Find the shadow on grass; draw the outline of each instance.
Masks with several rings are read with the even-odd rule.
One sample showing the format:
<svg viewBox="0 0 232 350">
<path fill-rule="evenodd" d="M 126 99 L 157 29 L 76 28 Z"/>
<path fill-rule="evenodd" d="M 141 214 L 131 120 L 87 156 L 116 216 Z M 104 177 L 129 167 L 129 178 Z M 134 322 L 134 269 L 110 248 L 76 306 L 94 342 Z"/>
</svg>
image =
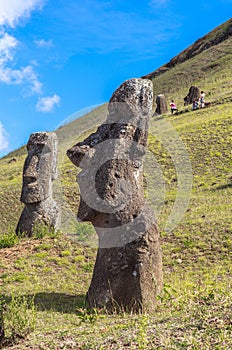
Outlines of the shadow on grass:
<svg viewBox="0 0 232 350">
<path fill-rule="evenodd" d="M 70 295 L 62 293 L 58 293 L 52 292 L 53 293 L 43 292 L 40 293 L 32 294 L 28 295 L 24 295 L 28 300 L 33 299 L 37 310 L 42 311 L 50 310 L 52 311 L 64 313 L 77 313 L 78 308 L 86 308 L 86 297 L 84 294 Z M 0 300 L 4 301 L 7 305 L 11 301 L 11 297 L 1 294 L 0 296 Z"/>
<path fill-rule="evenodd" d="M 86 297 L 84 294 L 70 295 L 62 293 L 49 293 L 45 292 L 43 293 L 39 293 L 35 294 L 34 298 L 34 302 L 37 310 L 43 311 L 48 310 L 65 313 L 76 313 L 78 308 L 83 308 L 86 304 L 85 299 L 86 301 Z"/>
<path fill-rule="evenodd" d="M 214 191 L 219 190 L 223 190 L 229 188 L 231 188 L 232 187 L 232 183 L 228 183 L 230 184 L 221 185 L 211 190 Z"/>
</svg>

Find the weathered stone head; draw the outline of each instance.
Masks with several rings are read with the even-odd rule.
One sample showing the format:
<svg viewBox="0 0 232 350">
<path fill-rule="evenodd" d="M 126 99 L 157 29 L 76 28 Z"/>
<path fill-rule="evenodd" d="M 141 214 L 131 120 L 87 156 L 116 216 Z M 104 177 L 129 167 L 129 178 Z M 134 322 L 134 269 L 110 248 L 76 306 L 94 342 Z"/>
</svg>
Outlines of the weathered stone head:
<svg viewBox="0 0 232 350">
<path fill-rule="evenodd" d="M 106 121 L 98 128 L 97 132 L 93 134 L 67 151 L 68 156 L 74 164 L 82 169 L 77 178 L 80 187 L 81 199 L 77 217 L 82 221 L 91 221 L 97 227 L 112 227 L 112 225 L 121 226 L 118 222 L 118 213 L 120 210 L 120 223 L 121 221 L 121 216 L 133 211 L 125 220 L 129 220 L 139 212 L 144 203 L 143 188 L 143 182 L 142 159 L 145 153 L 145 147 L 147 142 L 148 126 L 148 117 L 151 113 L 153 97 L 152 81 L 139 79 L 131 79 L 122 84 L 114 93 L 111 98 L 108 106 L 109 114 Z"/>
<path fill-rule="evenodd" d="M 52 132 L 38 132 L 31 134 L 27 146 L 28 155 L 24 163 L 22 191 L 21 196 L 21 200 L 25 205 L 25 207 L 20 218 L 16 231 L 18 233 L 27 233 L 30 237 L 33 233 L 33 228 L 36 223 L 42 223 L 50 227 L 59 228 L 60 216 L 58 207 L 52 196 L 53 192 L 52 187 L 52 182 L 57 176 L 57 146 L 58 142 L 56 134 Z"/>
<path fill-rule="evenodd" d="M 27 144 L 28 155 L 25 162 L 23 172 L 23 181 L 21 199 L 22 203 L 28 204 L 40 202 L 52 195 L 52 182 L 57 176 L 56 161 L 57 163 L 57 138 L 55 133 L 42 132 L 32 133 Z"/>
<path fill-rule="evenodd" d="M 194 101 L 199 99 L 201 94 L 199 88 L 195 86 L 191 86 L 188 93 L 184 99 L 184 105 L 187 105 L 193 103 Z"/>
<path fill-rule="evenodd" d="M 161 256 L 159 237 L 153 213 L 145 203 L 143 187 L 143 158 L 147 141 L 149 119 L 153 103 L 153 88 L 151 80 L 137 79 L 131 79 L 122 84 L 111 97 L 108 108 L 109 114 L 105 122 L 99 126 L 98 130 L 83 141 L 77 144 L 67 151 L 67 155 L 74 164 L 82 169 L 77 178 L 80 189 L 81 199 L 78 214 L 79 220 L 92 222 L 99 238 L 99 247 L 92 280 L 87 296 L 87 300 L 90 306 L 111 308 L 116 305 L 136 310 L 147 307 L 151 308 L 155 303 L 155 296 L 160 291 L 162 283 Z"/>
</svg>

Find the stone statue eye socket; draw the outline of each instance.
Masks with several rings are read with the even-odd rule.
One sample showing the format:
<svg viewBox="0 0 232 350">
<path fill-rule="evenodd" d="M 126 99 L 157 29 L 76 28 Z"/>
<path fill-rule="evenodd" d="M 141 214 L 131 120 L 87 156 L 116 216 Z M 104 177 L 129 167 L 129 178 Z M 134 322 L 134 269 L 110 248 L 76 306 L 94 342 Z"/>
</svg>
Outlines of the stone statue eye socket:
<svg viewBox="0 0 232 350">
<path fill-rule="evenodd" d="M 37 181 L 36 177 L 32 176 L 23 176 L 24 182 L 24 184 L 36 182 Z"/>
<path fill-rule="evenodd" d="M 43 152 L 43 151 L 47 146 L 42 143 L 33 144 L 33 143 L 29 141 L 27 145 L 27 148 L 28 152 L 37 154 L 39 152 Z"/>
</svg>

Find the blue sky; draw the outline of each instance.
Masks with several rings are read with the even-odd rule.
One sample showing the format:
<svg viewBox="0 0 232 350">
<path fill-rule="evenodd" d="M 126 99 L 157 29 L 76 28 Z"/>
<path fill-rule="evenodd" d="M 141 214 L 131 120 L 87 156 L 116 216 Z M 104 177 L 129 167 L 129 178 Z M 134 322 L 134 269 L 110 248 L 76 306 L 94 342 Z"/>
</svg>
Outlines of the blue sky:
<svg viewBox="0 0 232 350">
<path fill-rule="evenodd" d="M 149 73 L 168 61 L 174 56 L 211 30 L 230 18 L 232 10 L 232 0 L 179 1 L 171 0 L 136 0 L 130 1 L 117 0 L 0 0 L 0 157 L 26 143 L 31 133 L 37 131 L 52 131 L 65 119 L 80 109 L 107 101 L 113 92 L 124 80 Z"/>
</svg>

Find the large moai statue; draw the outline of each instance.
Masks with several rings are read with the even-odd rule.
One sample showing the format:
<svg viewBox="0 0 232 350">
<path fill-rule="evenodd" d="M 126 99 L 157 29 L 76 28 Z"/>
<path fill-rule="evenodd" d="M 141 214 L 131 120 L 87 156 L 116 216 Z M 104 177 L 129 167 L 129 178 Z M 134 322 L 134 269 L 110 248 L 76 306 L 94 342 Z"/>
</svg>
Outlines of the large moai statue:
<svg viewBox="0 0 232 350">
<path fill-rule="evenodd" d="M 184 105 L 187 105 L 192 103 L 196 100 L 200 100 L 199 99 L 201 95 L 199 88 L 195 86 L 191 86 L 189 89 L 189 91 L 187 95 L 184 99 Z"/>
<path fill-rule="evenodd" d="M 153 96 L 152 81 L 143 79 L 132 79 L 125 82 L 113 93 L 108 106 L 109 113 L 105 122 L 92 134 L 83 141 L 77 144 L 67 151 L 67 155 L 74 164 L 82 169 L 77 178 L 80 187 L 81 199 L 78 212 L 78 218 L 82 221 L 91 221 L 95 228 L 98 237 L 99 245 L 91 284 L 87 293 L 87 302 L 89 306 L 109 309 L 121 307 L 125 310 L 150 310 L 156 305 L 156 297 L 162 287 L 162 264 L 160 239 L 153 212 L 145 202 L 143 186 L 143 163 L 142 159 L 146 151 L 149 118 L 152 110 Z"/>
<path fill-rule="evenodd" d="M 157 106 L 156 109 L 155 113 L 159 114 L 157 115 L 163 115 L 161 114 L 167 113 L 168 109 L 167 110 L 167 105 L 165 97 L 163 94 L 161 94 L 157 96 L 156 101 Z"/>
<path fill-rule="evenodd" d="M 31 134 L 31 135 L 27 144 L 28 155 L 25 161 L 23 172 L 23 182 L 22 187 L 21 200 L 25 205 L 17 226 L 16 231 L 17 234 L 24 233 L 29 236 L 33 236 L 33 230 L 36 224 L 44 224 L 48 227 L 58 229 L 60 222 L 60 214 L 58 206 L 53 197 L 53 193 L 52 184 L 53 180 L 57 178 L 57 147 L 58 141 L 55 133 L 51 132 L 39 132 Z"/>
</svg>

